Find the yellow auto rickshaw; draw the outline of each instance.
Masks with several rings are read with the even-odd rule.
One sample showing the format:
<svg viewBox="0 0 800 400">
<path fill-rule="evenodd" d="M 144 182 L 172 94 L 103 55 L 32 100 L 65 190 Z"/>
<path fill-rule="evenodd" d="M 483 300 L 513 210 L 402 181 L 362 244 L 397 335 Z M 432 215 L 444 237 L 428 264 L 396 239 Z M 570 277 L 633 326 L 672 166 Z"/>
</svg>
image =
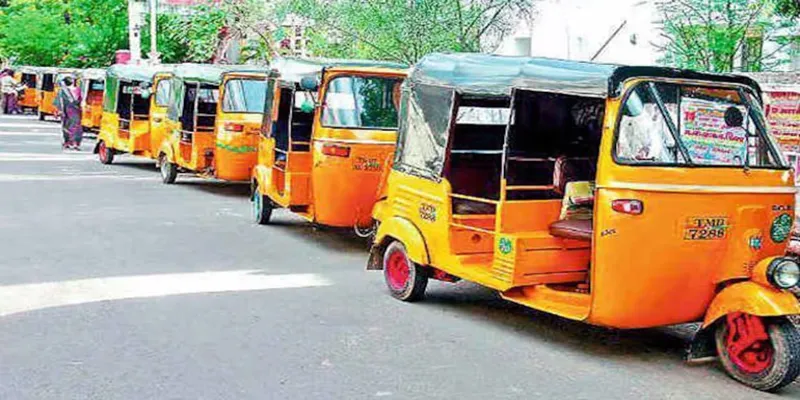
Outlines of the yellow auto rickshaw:
<svg viewBox="0 0 800 400">
<path fill-rule="evenodd" d="M 18 101 L 18 105 L 23 111 L 27 112 L 36 113 L 38 110 L 38 98 L 36 89 L 38 80 L 39 69 L 35 67 L 24 66 L 18 68 L 16 71 L 16 80 L 22 85 L 24 85 L 21 96 Z"/>
<path fill-rule="evenodd" d="M 699 322 L 701 327 L 690 347 L 690 361 L 717 357 L 731 377 L 757 390 L 774 391 L 794 381 L 800 372 L 800 334 L 787 316 L 800 314 L 800 303 L 789 291 L 798 285 L 800 270 L 797 260 L 784 255 L 793 220 L 796 188 L 789 168 L 765 124 L 759 85 L 750 78 L 657 67 L 632 67 L 547 59 L 468 54 L 428 54 L 413 69 L 404 88 L 398 147 L 387 184 L 387 198 L 375 211 L 378 228 L 367 268 L 382 270 L 390 294 L 404 302 L 422 299 L 429 278 L 447 281 L 465 279 L 496 290 L 507 300 L 562 317 L 611 328 L 631 329 Z"/>
<path fill-rule="evenodd" d="M 282 59 L 272 64 L 280 76 L 270 80 L 268 104 L 258 150 L 258 165 L 254 170 L 251 184 L 253 215 L 257 224 L 268 224 L 273 208 L 287 208 L 313 223 L 327 226 L 355 228 L 360 234 L 366 234 L 372 225 L 372 208 L 377 200 L 381 181 L 395 147 L 397 127 L 397 107 L 400 101 L 400 86 L 406 75 L 406 65 L 394 63 L 353 60 L 322 60 Z"/>
<path fill-rule="evenodd" d="M 101 126 L 95 150 L 100 162 L 104 164 L 111 164 L 116 154 L 125 153 L 152 158 L 155 158 L 157 146 L 153 143 L 153 131 L 158 139 L 164 136 L 161 132 L 164 117 L 165 101 L 163 94 L 158 93 L 162 80 L 167 79 L 171 76 L 171 66 L 157 66 L 153 67 L 119 64 L 108 68 L 106 73 Z M 155 89 L 156 95 L 152 95 Z"/>
<path fill-rule="evenodd" d="M 100 128 L 102 116 L 103 97 L 105 81 L 105 69 L 100 69 L 91 68 L 81 71 L 79 80 L 82 96 L 82 125 L 85 132 L 98 132 Z"/>
<path fill-rule="evenodd" d="M 266 88 L 266 79 L 270 71 L 267 67 L 224 65 L 206 65 L 187 64 L 176 67 L 171 85 L 172 97 L 165 126 L 166 137 L 160 148 L 158 160 L 163 182 L 167 184 L 174 183 L 179 172 L 190 172 L 206 177 L 232 181 L 247 181 L 256 162 L 257 140 L 263 118 Z"/>
<path fill-rule="evenodd" d="M 38 108 L 38 118 L 43 121 L 49 116 L 54 116 L 57 114 L 57 110 L 54 104 L 53 104 L 58 92 L 60 86 L 59 79 L 59 70 L 56 68 L 42 68 L 37 83 L 36 89 Z"/>
</svg>

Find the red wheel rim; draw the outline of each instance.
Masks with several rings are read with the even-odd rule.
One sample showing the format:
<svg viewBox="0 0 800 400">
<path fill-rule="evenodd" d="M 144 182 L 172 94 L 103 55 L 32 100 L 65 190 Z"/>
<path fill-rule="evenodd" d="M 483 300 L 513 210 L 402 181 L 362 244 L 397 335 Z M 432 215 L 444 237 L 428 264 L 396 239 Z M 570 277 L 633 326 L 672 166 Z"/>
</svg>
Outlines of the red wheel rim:
<svg viewBox="0 0 800 400">
<path fill-rule="evenodd" d="M 409 277 L 409 264 L 407 259 L 404 254 L 400 251 L 395 250 L 390 253 L 387 260 L 386 270 L 387 281 L 391 289 L 399 291 L 403 290 L 406 288 Z"/>
<path fill-rule="evenodd" d="M 740 313 L 732 313 L 727 316 L 727 334 L 725 340 L 726 350 L 731 361 L 742 371 L 749 374 L 760 374 L 768 370 L 773 364 L 774 348 L 761 318 L 752 315 Z"/>
<path fill-rule="evenodd" d="M 106 150 L 106 146 L 104 142 L 102 142 L 99 144 L 98 153 L 99 157 L 102 162 L 105 162 L 107 157 Z"/>
</svg>

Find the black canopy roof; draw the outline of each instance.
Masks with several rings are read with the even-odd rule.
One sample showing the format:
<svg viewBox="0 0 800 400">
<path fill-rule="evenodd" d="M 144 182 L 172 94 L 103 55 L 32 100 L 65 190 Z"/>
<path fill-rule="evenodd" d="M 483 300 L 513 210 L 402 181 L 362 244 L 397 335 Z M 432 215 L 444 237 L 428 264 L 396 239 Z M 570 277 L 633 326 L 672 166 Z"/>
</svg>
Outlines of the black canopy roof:
<svg viewBox="0 0 800 400">
<path fill-rule="evenodd" d="M 525 57 L 514 57 L 475 53 L 434 53 L 424 57 L 412 69 L 409 79 L 410 84 L 417 83 L 448 87 L 460 93 L 491 96 L 509 96 L 512 89 L 522 89 L 553 92 L 595 97 L 615 97 L 620 94 L 621 84 L 627 79 L 634 77 L 660 77 L 704 80 L 742 84 L 753 87 L 760 94 L 760 89 L 755 81 L 745 76 L 704 73 L 694 71 L 663 67 L 645 66 L 626 66 L 554 59 Z"/>
<path fill-rule="evenodd" d="M 324 69 L 338 67 L 373 68 L 400 69 L 407 69 L 408 65 L 394 62 L 351 59 L 308 58 L 296 58 L 288 57 L 274 60 L 271 65 L 280 75 L 280 79 L 287 82 L 292 82 L 299 83 L 302 78 L 308 76 L 314 77 L 321 73 Z"/>
</svg>

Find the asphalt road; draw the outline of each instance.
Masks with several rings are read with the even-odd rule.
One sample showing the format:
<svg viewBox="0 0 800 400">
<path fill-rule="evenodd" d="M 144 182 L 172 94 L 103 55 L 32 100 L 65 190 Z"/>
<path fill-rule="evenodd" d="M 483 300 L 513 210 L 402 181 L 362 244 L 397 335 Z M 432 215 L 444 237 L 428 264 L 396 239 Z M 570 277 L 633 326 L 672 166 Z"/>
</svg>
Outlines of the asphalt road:
<svg viewBox="0 0 800 400">
<path fill-rule="evenodd" d="M 415 304 L 398 303 L 385 292 L 381 273 L 365 271 L 365 244 L 348 232 L 317 231 L 289 213 L 278 210 L 273 227 L 252 225 L 246 186 L 207 181 L 182 175 L 175 186 L 163 185 L 151 161 L 119 156 L 112 166 L 101 165 L 89 151 L 94 142 L 86 141 L 82 152 L 61 152 L 58 125 L 23 117 L 0 117 L 0 399 L 521 399 L 544 398 L 583 399 L 717 399 L 800 398 L 800 385 L 796 383 L 776 397 L 750 390 L 728 378 L 717 364 L 687 366 L 682 359 L 689 328 L 615 331 L 575 323 L 503 302 L 486 290 L 468 283 L 431 283 L 426 301 Z"/>
</svg>

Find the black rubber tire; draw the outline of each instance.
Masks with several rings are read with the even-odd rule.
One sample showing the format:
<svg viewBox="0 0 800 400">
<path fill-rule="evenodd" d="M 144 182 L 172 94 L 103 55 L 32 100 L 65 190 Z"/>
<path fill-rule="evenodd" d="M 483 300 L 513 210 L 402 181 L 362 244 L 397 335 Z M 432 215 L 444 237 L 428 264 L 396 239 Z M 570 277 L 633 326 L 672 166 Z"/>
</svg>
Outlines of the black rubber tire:
<svg viewBox="0 0 800 400">
<path fill-rule="evenodd" d="M 97 152 L 99 161 L 103 164 L 108 165 L 113 163 L 114 157 L 114 151 L 106 146 L 105 141 L 100 141 L 97 145 Z"/>
<path fill-rule="evenodd" d="M 268 196 L 263 195 L 260 193 L 257 185 L 253 185 L 251 198 L 254 222 L 259 225 L 265 225 L 269 224 L 274 207 L 272 205 L 271 201 Z"/>
<path fill-rule="evenodd" d="M 169 162 L 165 154 L 161 154 L 159 158 L 159 169 L 163 184 L 171 184 L 175 183 L 177 177 L 178 169 L 176 164 Z"/>
<path fill-rule="evenodd" d="M 45 115 L 42 113 L 38 113 L 38 117 L 39 121 L 45 121 Z"/>
<path fill-rule="evenodd" d="M 414 302 L 423 300 L 428 283 L 429 277 L 428 269 L 415 263 L 409 258 L 404 245 L 398 241 L 392 241 L 386 248 L 383 255 L 382 264 L 386 285 L 392 297 L 405 302 Z M 387 267 L 387 262 L 390 255 L 394 252 L 401 252 L 405 258 L 409 268 L 409 275 L 404 288 L 401 290 L 394 289 L 389 282 L 389 275 Z"/>
<path fill-rule="evenodd" d="M 765 318 L 764 322 L 774 350 L 773 356 L 774 360 L 773 365 L 766 372 L 756 375 L 751 374 L 740 370 L 729 357 L 725 345 L 725 338 L 727 334 L 727 323 L 723 320 L 717 324 L 715 339 L 720 360 L 727 373 L 736 380 L 755 389 L 768 392 L 774 392 L 791 383 L 800 375 L 800 333 L 793 323 L 784 317 L 776 317 L 772 318 Z"/>
</svg>

